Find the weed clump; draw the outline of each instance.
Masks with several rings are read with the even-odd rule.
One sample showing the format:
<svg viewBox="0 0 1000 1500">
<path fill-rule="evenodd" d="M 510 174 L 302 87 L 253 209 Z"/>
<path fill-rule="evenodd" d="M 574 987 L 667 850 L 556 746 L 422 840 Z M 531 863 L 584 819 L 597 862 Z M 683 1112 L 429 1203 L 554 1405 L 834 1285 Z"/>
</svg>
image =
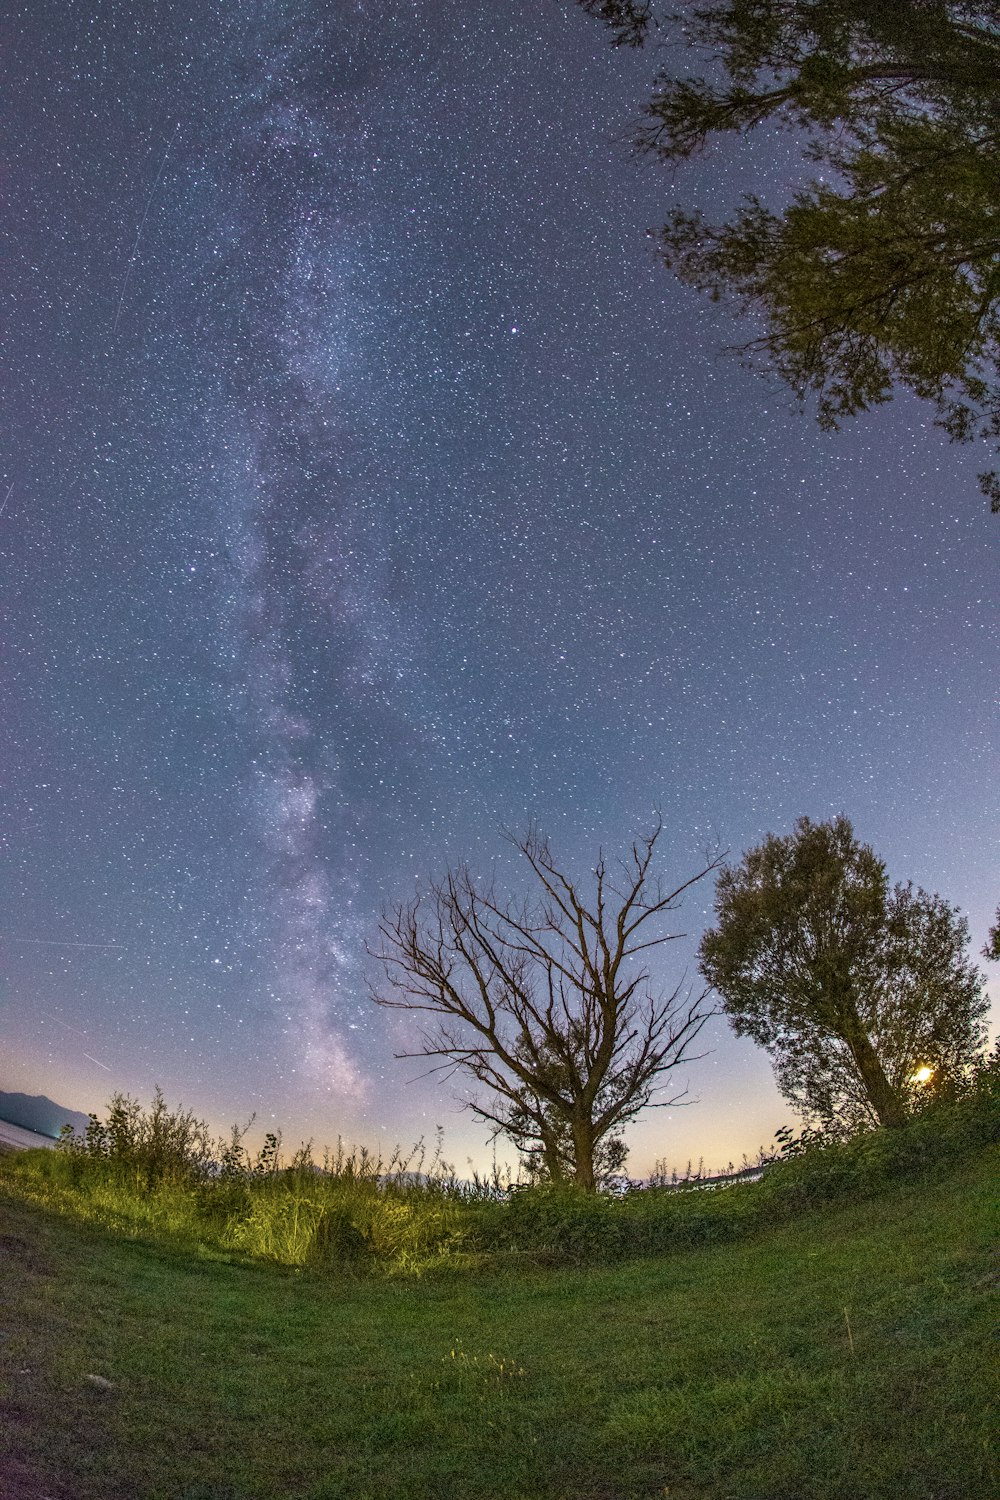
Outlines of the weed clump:
<svg viewBox="0 0 1000 1500">
<path fill-rule="evenodd" d="M 10 1159 L 8 1170 L 27 1196 L 119 1232 L 165 1238 L 192 1251 L 266 1260 L 287 1266 L 358 1271 L 376 1266 L 391 1273 L 416 1274 L 455 1255 L 468 1232 L 461 1213 L 468 1194 L 486 1190 L 461 1184 L 443 1156 L 440 1134 L 432 1151 L 420 1140 L 407 1156 L 397 1150 L 387 1161 L 363 1148 L 349 1151 L 340 1140 L 316 1162 L 309 1142 L 285 1159 L 280 1133 L 268 1133 L 255 1156 L 248 1151 L 245 1140 L 254 1120 L 233 1128 L 228 1139 L 214 1140 L 206 1123 L 183 1109 L 170 1110 L 158 1088 L 148 1111 L 128 1095 L 113 1095 L 104 1120 L 93 1114 L 82 1134 L 65 1128 L 56 1151 L 27 1152 Z"/>
</svg>

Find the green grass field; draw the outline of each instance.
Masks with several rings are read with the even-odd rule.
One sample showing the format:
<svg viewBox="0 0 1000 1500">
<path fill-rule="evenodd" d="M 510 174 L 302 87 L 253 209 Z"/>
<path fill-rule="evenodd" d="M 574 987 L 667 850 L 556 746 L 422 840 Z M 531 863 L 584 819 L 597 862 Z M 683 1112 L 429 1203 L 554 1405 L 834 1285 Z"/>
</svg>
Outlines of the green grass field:
<svg viewBox="0 0 1000 1500">
<path fill-rule="evenodd" d="M 25 1163 L 0 1162 L 0 1470 L 1 1500 L 335 1500 L 605 1500 L 665 1496 L 680 1500 L 986 1500 L 997 1493 L 989 1410 L 996 1374 L 989 1294 L 997 1285 L 997 1154 L 994 1147 L 944 1171 L 908 1178 L 875 1198 L 813 1210 L 737 1243 L 711 1245 L 611 1265 L 548 1269 L 510 1257 L 505 1270 L 447 1266 L 414 1278 L 236 1262 L 215 1250 L 119 1236 L 29 1198 Z"/>
</svg>

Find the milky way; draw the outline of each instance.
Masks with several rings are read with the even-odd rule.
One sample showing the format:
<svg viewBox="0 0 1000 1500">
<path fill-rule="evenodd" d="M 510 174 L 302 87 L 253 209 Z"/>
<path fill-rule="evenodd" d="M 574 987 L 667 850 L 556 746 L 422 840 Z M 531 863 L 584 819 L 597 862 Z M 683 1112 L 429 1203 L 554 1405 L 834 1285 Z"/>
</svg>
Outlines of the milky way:
<svg viewBox="0 0 1000 1500">
<path fill-rule="evenodd" d="M 231 458 L 228 546 L 235 573 L 227 633 L 236 684 L 245 688 L 242 729 L 252 753 L 248 811 L 266 855 L 264 937 L 273 957 L 273 998 L 310 1074 L 344 1092 L 360 1087 L 360 1072 L 345 1047 L 343 1033 L 356 1006 L 364 931 L 355 910 L 357 884 L 351 855 L 366 832 L 365 819 L 350 804 L 341 762 L 353 684 L 360 676 L 379 687 L 389 704 L 400 661 L 385 652 L 387 604 L 366 515 L 367 496 L 344 456 L 358 437 L 358 416 L 351 390 L 364 342 L 365 310 L 359 284 L 369 246 L 363 171 L 366 158 L 365 75 L 350 63 L 359 17 L 345 13 L 318 25 L 279 20 L 253 30 L 253 55 L 230 57 L 227 69 L 248 79 L 248 92 L 230 116 L 232 137 L 223 154 L 222 188 L 232 233 L 209 285 L 211 340 L 219 352 L 221 395 L 217 429 Z"/>
<path fill-rule="evenodd" d="M 678 191 L 711 209 L 749 185 L 734 151 L 697 163 L 678 182 L 632 159 L 626 143 L 653 61 L 609 49 L 604 32 L 570 3 L 228 3 L 198 7 L 34 0 L 11 20 L 5 61 L 4 188 L 10 233 L 1 294 L 9 375 L 0 473 L 6 777 L 1 1086 L 48 1093 L 73 1107 L 98 1107 L 113 1087 L 148 1096 L 155 1082 L 222 1125 L 251 1111 L 300 1135 L 411 1138 L 443 1119 L 457 1154 L 483 1152 L 482 1132 L 452 1108 L 447 1089 L 392 1056 L 413 1039 L 368 1003 L 366 951 L 379 911 L 461 858 L 517 879 L 499 831 L 538 822 L 577 870 L 664 815 L 664 878 L 679 885 L 717 840 L 737 850 L 807 814 L 846 812 L 891 868 L 962 905 L 980 944 L 996 902 L 995 556 L 997 536 L 974 485 L 979 456 L 951 449 L 917 402 L 901 402 L 836 434 L 822 434 L 776 389 L 716 352 L 742 330 L 669 280 L 647 238 Z M 765 1058 L 718 1027 L 688 1081 L 701 1106 L 640 1127 L 634 1162 L 750 1152 L 785 1118 Z M 711 902 L 708 888 L 688 901 L 661 977 L 668 987 L 682 978 Z M 781 196 L 797 171 L 793 143 L 779 137 L 754 149 L 756 184 Z"/>
</svg>

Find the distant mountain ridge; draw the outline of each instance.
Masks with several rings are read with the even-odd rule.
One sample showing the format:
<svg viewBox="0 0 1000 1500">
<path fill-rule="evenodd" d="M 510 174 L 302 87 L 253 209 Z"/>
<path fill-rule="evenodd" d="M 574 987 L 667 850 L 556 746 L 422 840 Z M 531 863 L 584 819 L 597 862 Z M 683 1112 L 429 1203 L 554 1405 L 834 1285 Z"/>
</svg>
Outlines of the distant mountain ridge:
<svg viewBox="0 0 1000 1500">
<path fill-rule="evenodd" d="M 65 1108 L 45 1096 L 31 1096 L 21 1093 L 0 1091 L 0 1119 L 22 1128 L 56 1139 L 65 1123 L 72 1125 L 75 1131 L 84 1131 L 88 1122 L 87 1114 Z"/>
</svg>

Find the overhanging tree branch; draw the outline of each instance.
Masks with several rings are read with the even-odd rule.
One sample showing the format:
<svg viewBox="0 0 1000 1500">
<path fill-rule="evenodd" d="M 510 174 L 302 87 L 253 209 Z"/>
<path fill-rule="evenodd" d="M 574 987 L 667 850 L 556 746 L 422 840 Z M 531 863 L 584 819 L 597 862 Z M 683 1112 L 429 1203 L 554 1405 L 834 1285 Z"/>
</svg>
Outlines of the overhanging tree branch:
<svg viewBox="0 0 1000 1500">
<path fill-rule="evenodd" d="M 682 162 L 726 135 L 744 136 L 765 124 L 794 131 L 805 160 L 836 176 L 838 192 L 821 179 L 810 183 L 781 211 L 768 215 L 757 200 L 720 225 L 707 226 L 687 207 L 674 209 L 661 239 L 665 262 L 679 278 L 716 299 L 732 294 L 743 311 L 764 315 L 769 331 L 752 342 L 799 397 L 815 396 L 817 416 L 825 427 L 888 400 L 901 387 L 934 404 L 938 423 L 954 441 L 1000 438 L 1000 0 L 891 0 L 707 0 L 678 7 L 630 4 L 630 0 L 578 0 L 585 10 L 611 24 L 616 40 L 646 45 L 658 23 L 677 51 L 695 55 L 690 73 L 672 67 L 658 76 L 636 135 L 637 149 L 671 163 Z M 1000 476 L 995 470 L 979 476 L 982 489 L 1000 512 Z"/>
</svg>

